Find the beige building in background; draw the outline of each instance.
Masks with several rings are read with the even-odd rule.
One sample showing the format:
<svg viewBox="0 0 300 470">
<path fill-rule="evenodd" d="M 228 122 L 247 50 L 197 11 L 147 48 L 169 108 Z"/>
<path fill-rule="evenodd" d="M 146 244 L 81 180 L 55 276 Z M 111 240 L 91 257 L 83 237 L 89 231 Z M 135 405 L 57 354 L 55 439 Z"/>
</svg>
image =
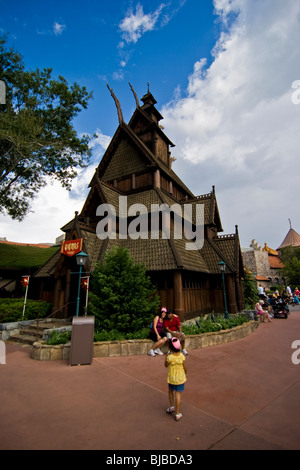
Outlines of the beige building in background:
<svg viewBox="0 0 300 470">
<path fill-rule="evenodd" d="M 289 246 L 300 247 L 300 236 L 291 226 L 291 221 L 290 224 L 290 229 L 283 241 L 277 249 L 277 250 L 271 248 L 265 243 L 264 247 L 261 247 L 254 238 L 248 248 L 242 248 L 243 261 L 246 268 L 255 274 L 258 286 L 260 283 L 263 287 L 268 288 L 275 285 L 284 285 L 285 281 L 282 270 L 284 266 L 281 260 L 281 250 L 284 248 Z"/>
</svg>

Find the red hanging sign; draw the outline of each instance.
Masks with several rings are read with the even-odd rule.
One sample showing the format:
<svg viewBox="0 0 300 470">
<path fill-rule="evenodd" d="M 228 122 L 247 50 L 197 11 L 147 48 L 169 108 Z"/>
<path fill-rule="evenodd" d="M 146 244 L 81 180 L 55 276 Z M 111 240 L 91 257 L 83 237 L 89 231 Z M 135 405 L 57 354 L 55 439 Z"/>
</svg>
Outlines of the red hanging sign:
<svg viewBox="0 0 300 470">
<path fill-rule="evenodd" d="M 83 240 L 82 238 L 80 239 L 69 240 L 62 242 L 60 251 L 61 253 L 70 257 L 71 257 L 82 251 Z"/>
</svg>

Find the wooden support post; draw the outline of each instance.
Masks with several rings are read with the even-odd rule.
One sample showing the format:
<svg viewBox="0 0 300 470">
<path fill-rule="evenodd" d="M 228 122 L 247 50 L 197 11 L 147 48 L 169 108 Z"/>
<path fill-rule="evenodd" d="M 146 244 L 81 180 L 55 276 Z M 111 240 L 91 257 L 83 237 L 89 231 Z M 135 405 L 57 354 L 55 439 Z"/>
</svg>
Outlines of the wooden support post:
<svg viewBox="0 0 300 470">
<path fill-rule="evenodd" d="M 231 275 L 227 275 L 225 276 L 226 280 L 226 286 L 228 302 L 228 309 L 229 313 L 236 313 L 238 312 L 236 299 L 235 284 L 235 283 Z"/>
<path fill-rule="evenodd" d="M 173 313 L 179 316 L 181 322 L 182 321 L 184 320 L 183 298 L 182 279 L 182 275 L 181 271 L 175 271 L 174 274 L 174 284 L 173 286 L 174 292 L 173 296 L 174 300 L 174 309 Z"/>
<path fill-rule="evenodd" d="M 154 188 L 160 189 L 160 171 L 161 170 L 157 169 L 154 174 Z"/>
<path fill-rule="evenodd" d="M 66 282 L 65 293 L 64 302 L 66 306 L 64 309 L 64 315 L 66 318 L 72 315 L 69 314 L 75 315 L 74 314 L 73 309 L 75 312 L 75 307 L 72 306 L 74 305 L 69 306 L 70 299 L 70 295 L 71 277 L 71 273 L 70 269 L 68 269 L 66 275 Z"/>
</svg>

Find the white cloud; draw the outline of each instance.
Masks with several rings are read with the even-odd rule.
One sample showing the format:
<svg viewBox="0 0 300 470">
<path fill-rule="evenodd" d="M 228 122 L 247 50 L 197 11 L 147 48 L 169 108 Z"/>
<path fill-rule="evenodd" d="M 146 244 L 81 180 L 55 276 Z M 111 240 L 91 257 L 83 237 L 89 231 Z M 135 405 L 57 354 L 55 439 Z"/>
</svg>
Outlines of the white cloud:
<svg viewBox="0 0 300 470">
<path fill-rule="evenodd" d="M 93 152 L 93 157 L 96 162 L 99 163 L 100 158 L 102 157 L 103 153 L 107 148 L 111 140 L 111 136 L 108 136 L 102 133 L 101 129 L 97 129 L 95 133 L 95 137 L 91 140 L 89 145 Z"/>
<path fill-rule="evenodd" d="M 300 107 L 292 103 L 292 83 L 299 78 L 300 49 L 297 45 L 300 40 L 300 3 L 293 0 L 284 1 L 278 0 L 215 0 L 214 4 L 221 26 L 220 37 L 213 51 L 213 63 L 208 67 L 205 58 L 199 58 L 189 79 L 185 97 L 178 96 L 162 110 L 168 135 L 177 144 L 172 154 L 177 158 L 174 168 L 179 174 L 185 172 L 188 164 L 189 174 L 199 174 L 198 178 L 194 177 L 192 190 L 197 194 L 206 193 L 215 184 L 219 203 L 222 207 L 221 217 L 228 222 L 223 231 L 233 231 L 235 223 L 239 225 L 242 241 L 247 244 L 249 239 L 262 237 L 261 243 L 267 242 L 277 248 L 288 230 L 288 218 L 299 213 L 298 204 L 299 171 L 293 171 L 298 165 Z M 200 186 L 198 180 L 210 182 L 210 187 Z M 278 226 L 278 215 L 283 225 L 281 232 Z M 186 182 L 192 178 L 187 173 Z"/>
<path fill-rule="evenodd" d="M 135 12 L 131 7 L 128 11 L 126 15 L 119 24 L 122 40 L 119 42 L 118 47 L 119 54 L 121 58 L 120 65 L 122 68 L 126 67 L 132 52 L 133 51 L 128 52 L 127 47 L 138 42 L 139 39 L 147 32 L 165 27 L 184 5 L 187 0 L 178 0 L 176 1 L 165 3 L 161 3 L 155 11 L 147 13 L 144 13 L 143 7 L 139 2 L 136 6 Z M 117 72 L 113 78 L 117 80 L 121 80 L 125 77 L 119 72 Z"/>
<path fill-rule="evenodd" d="M 121 22 L 119 26 L 122 33 L 122 37 L 126 42 L 127 44 L 132 43 L 136 43 L 138 40 L 145 32 L 153 30 L 158 19 L 165 5 L 161 4 L 153 13 L 144 14 L 143 7 L 139 2 L 136 7 L 135 14 L 132 9 L 129 10 L 126 16 Z"/>
<path fill-rule="evenodd" d="M 66 27 L 66 25 L 58 23 L 59 22 L 54 22 L 53 27 L 53 31 L 55 35 L 61 35 L 63 31 Z"/>
<path fill-rule="evenodd" d="M 40 191 L 38 196 L 32 206 L 32 212 L 25 218 L 23 222 L 14 221 L 7 217 L 0 215 L 0 236 L 5 237 L 9 241 L 28 243 L 54 243 L 56 238 L 62 234 L 60 228 L 73 218 L 76 210 L 80 212 L 85 198 L 82 193 L 80 198 L 71 197 L 71 193 L 61 187 L 57 181 L 52 184 L 49 184 Z M 47 226 L 47 230 L 45 230 L 45 222 Z"/>
<path fill-rule="evenodd" d="M 164 10 L 164 14 L 162 15 L 161 24 L 162 27 L 168 24 L 171 20 L 184 5 L 187 1 L 188 0 L 179 0 L 178 3 L 178 5 L 174 7 L 172 4 L 173 3 L 168 3 L 163 6 L 168 10 Z M 170 7 L 169 9 L 167 8 Z"/>
<path fill-rule="evenodd" d="M 124 74 L 122 70 L 118 70 L 120 71 L 115 71 L 112 76 L 113 80 L 122 81 L 124 78 Z"/>
</svg>

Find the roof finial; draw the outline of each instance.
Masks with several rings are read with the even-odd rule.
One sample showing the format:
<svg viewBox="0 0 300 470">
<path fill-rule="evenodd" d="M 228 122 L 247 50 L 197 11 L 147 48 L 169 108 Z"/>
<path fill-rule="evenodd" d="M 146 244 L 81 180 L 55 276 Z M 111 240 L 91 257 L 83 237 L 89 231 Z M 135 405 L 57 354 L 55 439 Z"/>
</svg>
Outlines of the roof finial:
<svg viewBox="0 0 300 470">
<path fill-rule="evenodd" d="M 111 97 L 112 96 L 115 102 L 117 109 L 117 110 L 119 121 L 120 124 L 123 120 L 123 117 L 120 104 L 118 99 L 117 98 L 114 94 L 112 88 L 111 90 L 108 84 L 106 85 L 111 93 Z"/>
<path fill-rule="evenodd" d="M 148 89 L 148 93 L 150 93 L 149 88 L 149 80 L 147 83 Z"/>
<path fill-rule="evenodd" d="M 288 219 L 290 225 L 290 229 L 292 229 L 292 226 L 291 221 L 292 220 Z"/>
<path fill-rule="evenodd" d="M 136 103 L 136 107 L 139 108 L 139 102 L 136 94 L 130 82 L 129 83 L 130 87 L 134 95 Z"/>
</svg>

